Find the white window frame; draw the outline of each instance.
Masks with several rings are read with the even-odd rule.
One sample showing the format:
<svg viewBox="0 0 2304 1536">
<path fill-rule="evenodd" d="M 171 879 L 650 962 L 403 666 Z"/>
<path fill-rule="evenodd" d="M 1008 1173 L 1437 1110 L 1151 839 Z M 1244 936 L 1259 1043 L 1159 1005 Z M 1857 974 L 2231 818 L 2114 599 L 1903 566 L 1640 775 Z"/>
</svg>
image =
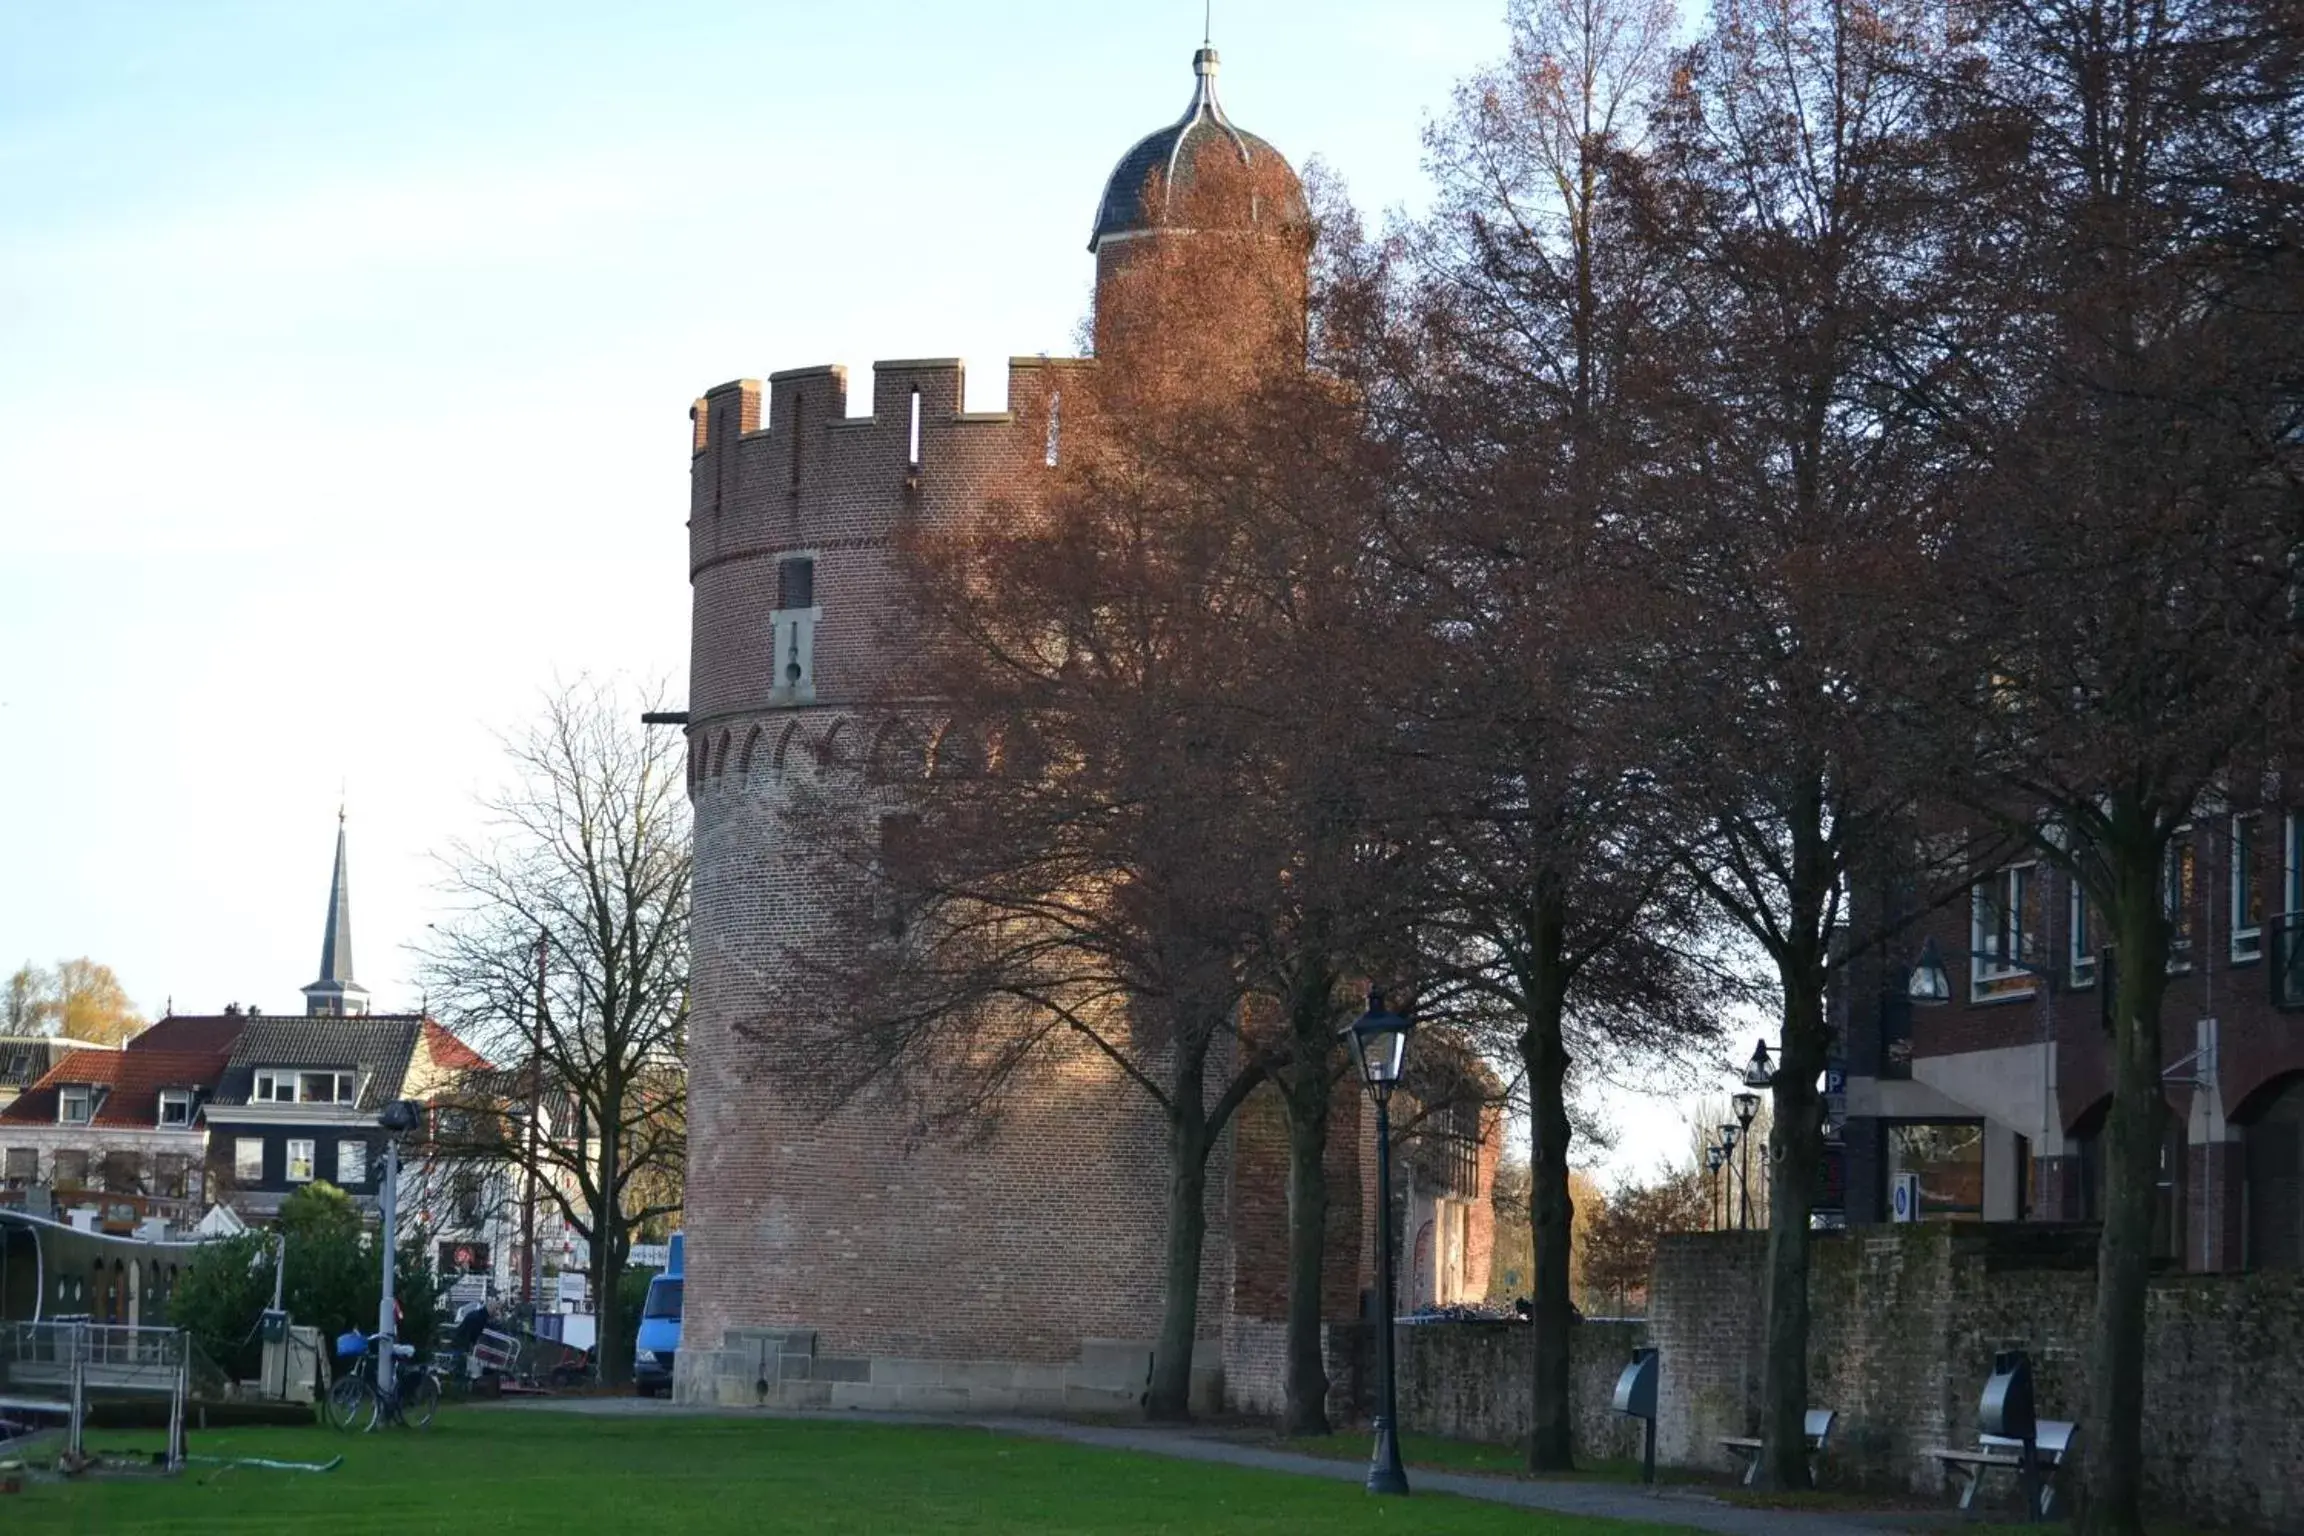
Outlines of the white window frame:
<svg viewBox="0 0 2304 1536">
<path fill-rule="evenodd" d="M 2199 860 L 2193 825 L 2188 823 L 2177 828 L 2164 849 L 2161 883 L 2163 914 L 2170 924 L 2166 970 L 2170 975 L 2191 971 L 2196 948 L 2196 934 L 2186 931 L 2199 914 Z M 2192 888 L 2181 898 L 2184 910 L 2179 914 L 2174 900 L 2177 873 L 2189 859 Z"/>
<path fill-rule="evenodd" d="M 96 1090 L 91 1086 L 68 1085 L 59 1088 L 58 1105 L 58 1124 L 73 1126 L 85 1126 L 92 1123 L 96 1100 Z M 79 1113 L 72 1113 L 77 1104 Z"/>
<path fill-rule="evenodd" d="M 336 1143 L 336 1182 L 340 1187 L 352 1188 L 368 1184 L 368 1146 L 364 1140 L 344 1139 Z"/>
<path fill-rule="evenodd" d="M 311 1183 L 316 1175 L 316 1140 L 308 1138 L 292 1138 L 285 1142 L 284 1173 L 286 1183 Z M 301 1175 L 297 1171 L 300 1160 L 303 1168 Z"/>
<path fill-rule="evenodd" d="M 2290 811 L 2283 816 L 2283 838 L 2282 898 L 2273 920 L 2285 927 L 2287 921 L 2304 909 L 2304 812 Z"/>
<path fill-rule="evenodd" d="M 264 1139 L 259 1137 L 240 1137 L 235 1139 L 233 1168 L 235 1180 L 243 1182 L 260 1182 L 264 1175 Z"/>
<path fill-rule="evenodd" d="M 2229 933 L 2228 950 L 2232 963 L 2251 963 L 2261 958 L 2264 951 L 2263 914 L 2262 903 L 2256 903 L 2256 923 L 2249 923 L 2251 900 L 2260 883 L 2262 816 L 2253 813 L 2232 816 L 2228 852 Z"/>
<path fill-rule="evenodd" d="M 1973 883 L 1971 891 L 1970 1002 L 1986 1002 L 2033 995 L 2039 978 L 2026 967 L 2036 962 L 2040 947 L 2038 935 L 2025 928 L 2026 914 L 2035 894 L 2039 866 L 2032 861 L 2001 867 Z M 2013 932 L 2000 919 L 2013 908 Z M 2022 965 L 2000 963 L 2012 945 L 2012 959 Z"/>
<path fill-rule="evenodd" d="M 357 1072 L 332 1069 L 270 1068 L 256 1071 L 251 1093 L 251 1102 L 273 1104 L 328 1104 L 347 1106 L 357 1102 Z M 308 1097 L 303 1090 L 310 1079 L 329 1079 L 325 1096 L 317 1091 Z"/>
<path fill-rule="evenodd" d="M 156 1124 L 162 1128 L 190 1128 L 192 1121 L 195 1096 L 191 1090 L 177 1089 L 162 1089 L 158 1096 Z M 169 1112 L 172 1107 L 181 1107 L 182 1115 L 181 1119 L 170 1119 Z"/>
<path fill-rule="evenodd" d="M 2076 990 L 2094 986 L 2097 974 L 2097 946 L 2091 942 L 2090 923 L 2091 909 L 2083 882 L 2076 877 L 2067 876 L 2067 968 L 2069 985 Z"/>
</svg>

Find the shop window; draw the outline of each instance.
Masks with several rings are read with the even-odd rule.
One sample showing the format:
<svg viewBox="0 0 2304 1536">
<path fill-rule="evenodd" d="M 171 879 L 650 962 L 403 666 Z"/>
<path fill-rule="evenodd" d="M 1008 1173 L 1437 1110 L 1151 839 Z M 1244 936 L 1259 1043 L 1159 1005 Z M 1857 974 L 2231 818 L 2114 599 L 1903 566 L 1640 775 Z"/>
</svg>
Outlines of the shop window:
<svg viewBox="0 0 2304 1536">
<path fill-rule="evenodd" d="M 1982 1123 L 1973 1121 L 1901 1122 L 1887 1127 L 1887 1190 L 1883 1205 L 1891 1203 L 1899 1175 L 1916 1174 L 1919 1184 L 1919 1219 L 1982 1220 L 1984 1204 L 1984 1136 Z"/>
</svg>

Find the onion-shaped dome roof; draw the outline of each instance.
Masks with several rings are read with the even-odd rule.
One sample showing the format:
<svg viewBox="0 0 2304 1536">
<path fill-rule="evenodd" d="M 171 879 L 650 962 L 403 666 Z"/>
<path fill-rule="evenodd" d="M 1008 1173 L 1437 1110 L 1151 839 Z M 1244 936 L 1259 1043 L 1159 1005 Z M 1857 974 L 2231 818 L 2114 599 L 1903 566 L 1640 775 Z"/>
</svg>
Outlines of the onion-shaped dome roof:
<svg viewBox="0 0 2304 1536">
<path fill-rule="evenodd" d="M 1189 183 L 1198 154 L 1223 146 L 1248 166 L 1269 160 L 1285 172 L 1293 206 L 1276 211 L 1281 220 L 1299 220 L 1305 215 L 1301 186 L 1284 157 L 1266 141 L 1233 125 L 1223 110 L 1215 94 L 1218 54 L 1206 45 L 1194 53 L 1195 93 L 1189 108 L 1178 121 L 1142 139 L 1122 157 L 1106 184 L 1088 249 L 1095 253 L 1106 239 L 1141 232 L 1161 222 L 1148 216 L 1147 191 L 1158 177 L 1163 208 L 1178 186 Z"/>
</svg>

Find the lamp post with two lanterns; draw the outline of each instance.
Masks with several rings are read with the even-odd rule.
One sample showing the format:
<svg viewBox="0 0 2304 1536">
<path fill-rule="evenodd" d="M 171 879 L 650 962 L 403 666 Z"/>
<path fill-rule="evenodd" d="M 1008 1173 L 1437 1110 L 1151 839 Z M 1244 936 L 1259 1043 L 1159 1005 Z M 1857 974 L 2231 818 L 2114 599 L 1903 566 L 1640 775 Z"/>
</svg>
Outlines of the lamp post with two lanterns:
<svg viewBox="0 0 2304 1536">
<path fill-rule="evenodd" d="M 1759 1102 L 1758 1096 L 1750 1091 L 1733 1095 L 1731 1100 L 1739 1127 L 1739 1144 L 1742 1150 L 1738 1178 L 1740 1190 L 1739 1225 L 1748 1229 L 1751 1223 L 1751 1208 L 1749 1178 L 1751 1127 L 1756 1116 Z"/>
<path fill-rule="evenodd" d="M 1385 1009 L 1382 991 L 1371 989 L 1365 1013 L 1342 1030 L 1376 1110 L 1376 1147 L 1378 1182 L 1378 1237 L 1375 1303 L 1379 1382 L 1378 1412 L 1366 1490 L 1373 1494 L 1407 1494 L 1409 1490 L 1398 1442 L 1395 1371 L 1394 1307 L 1392 1284 L 1391 1188 L 1388 1101 L 1400 1079 L 1406 1041 L 1413 1027 L 1411 1021 Z"/>
</svg>

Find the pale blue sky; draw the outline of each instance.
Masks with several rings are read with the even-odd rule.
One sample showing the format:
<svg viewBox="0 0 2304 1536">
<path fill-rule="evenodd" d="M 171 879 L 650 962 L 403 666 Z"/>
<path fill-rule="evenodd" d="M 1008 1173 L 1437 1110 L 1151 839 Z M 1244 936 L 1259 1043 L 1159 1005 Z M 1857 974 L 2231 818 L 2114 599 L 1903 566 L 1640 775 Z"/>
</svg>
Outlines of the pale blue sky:
<svg viewBox="0 0 2304 1536">
<path fill-rule="evenodd" d="M 972 404 L 997 405 L 1009 353 L 1070 352 L 1092 272 L 1084 244 L 1103 178 L 1124 149 L 1186 105 L 1198 2 L 925 4 L 215 3 L 0 0 L 0 806 L 0 963 L 87 953 L 112 964 L 143 1007 L 211 1011 L 234 999 L 287 1011 L 316 968 L 338 785 L 349 787 L 358 969 L 382 1008 L 414 1005 L 405 945 L 438 910 L 431 853 L 474 826 L 473 793 L 500 773 L 492 732 L 522 722 L 552 676 L 596 670 L 685 681 L 687 403 L 717 381 L 821 362 L 957 354 L 972 360 Z M 1300 164 L 1318 155 L 1372 211 L 1422 200 L 1420 130 L 1460 77 L 1501 53 L 1503 0 L 1226 0 L 1215 17 L 1228 110 Z"/>
</svg>

